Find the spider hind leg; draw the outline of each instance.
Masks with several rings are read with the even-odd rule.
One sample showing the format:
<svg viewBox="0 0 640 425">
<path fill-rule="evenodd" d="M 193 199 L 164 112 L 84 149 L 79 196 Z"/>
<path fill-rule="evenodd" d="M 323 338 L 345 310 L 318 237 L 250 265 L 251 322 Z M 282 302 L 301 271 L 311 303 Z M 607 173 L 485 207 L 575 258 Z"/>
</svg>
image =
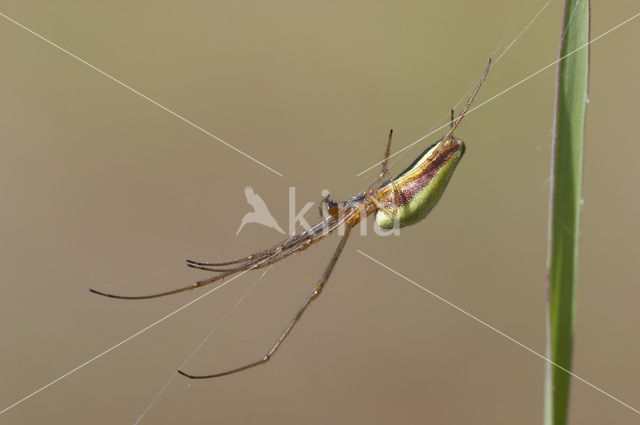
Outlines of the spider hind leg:
<svg viewBox="0 0 640 425">
<path fill-rule="evenodd" d="M 178 373 L 190 379 L 203 379 L 214 378 L 228 375 L 242 371 L 268 362 L 274 355 L 284 341 L 289 335 L 294 327 L 312 302 L 321 294 L 334 268 L 336 263 L 342 252 L 353 226 L 346 224 L 344 234 L 341 238 L 323 274 L 313 290 L 298 309 L 284 331 L 263 357 L 256 361 L 248 363 L 239 367 L 211 374 L 203 375 L 193 375 L 178 369 Z"/>
</svg>

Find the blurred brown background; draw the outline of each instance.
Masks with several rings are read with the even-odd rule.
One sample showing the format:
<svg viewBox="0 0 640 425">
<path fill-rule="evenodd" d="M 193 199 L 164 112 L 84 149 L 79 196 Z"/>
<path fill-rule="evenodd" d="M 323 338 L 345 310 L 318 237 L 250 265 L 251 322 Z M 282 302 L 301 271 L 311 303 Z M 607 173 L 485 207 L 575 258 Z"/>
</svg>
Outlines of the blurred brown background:
<svg viewBox="0 0 640 425">
<path fill-rule="evenodd" d="M 544 2 L 502 1 L 479 2 L 217 2 L 150 2 L 4 1 L 0 11 L 281 172 L 283 177 L 268 171 L 4 19 L 0 19 L 0 44 L 3 54 L 0 70 L 0 259 L 1 410 L 205 292 L 201 290 L 157 300 L 126 302 L 90 295 L 88 287 L 123 293 L 144 293 L 183 285 L 207 275 L 184 267 L 183 259 L 223 260 L 269 246 L 283 236 L 262 226 L 248 225 L 235 237 L 242 216 L 250 210 L 242 189 L 251 184 L 285 228 L 288 214 L 288 186 L 296 186 L 299 208 L 328 188 L 336 198 L 348 198 L 374 177 L 355 175 L 382 158 L 388 128 L 395 128 L 394 152 L 422 136 L 470 89 L 490 56 L 495 57 L 527 24 Z M 427 220 L 392 238 L 353 235 L 322 298 L 308 312 L 271 363 L 235 376 L 196 382 L 175 376 L 141 424 L 381 424 L 542 423 L 544 361 L 356 253 L 358 248 L 542 354 L 545 350 L 545 269 L 550 156 L 555 70 L 554 66 L 468 116 L 456 134 L 467 142 L 468 151 L 443 199 Z M 592 44 L 575 373 L 638 408 L 640 290 L 637 273 L 639 227 L 637 108 L 640 22 L 635 21 Z M 132 424 L 199 343 L 260 275 L 244 276 L 0 416 L 1 424 Z M 272 269 L 185 366 L 190 373 L 213 372 L 259 358 L 273 341 L 321 273 L 336 242 L 335 237 Z M 563 4 L 555 0 L 525 35 L 492 69 L 477 105 L 556 59 Z M 573 424 L 639 423 L 638 415 L 574 379 L 570 417 Z M 593 2 L 592 37 L 598 35 L 639 11 L 635 2 Z M 398 173 L 425 147 L 426 141 L 393 162 L 392 173 Z"/>
</svg>

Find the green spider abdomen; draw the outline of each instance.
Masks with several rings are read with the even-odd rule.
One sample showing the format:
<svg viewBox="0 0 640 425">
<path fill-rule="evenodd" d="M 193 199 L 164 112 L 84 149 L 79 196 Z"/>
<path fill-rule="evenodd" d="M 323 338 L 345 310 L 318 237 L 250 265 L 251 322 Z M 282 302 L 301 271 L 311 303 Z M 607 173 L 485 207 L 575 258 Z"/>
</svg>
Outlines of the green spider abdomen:
<svg viewBox="0 0 640 425">
<path fill-rule="evenodd" d="M 397 220 L 399 228 L 414 224 L 422 220 L 429 213 L 439 200 L 465 150 L 464 143 L 453 138 L 442 140 L 430 147 L 408 168 L 395 179 L 396 185 L 400 195 L 394 198 L 393 193 L 384 203 L 385 209 L 379 209 L 376 214 L 376 224 L 383 229 L 394 229 L 394 221 Z M 395 220 L 388 212 L 395 212 Z"/>
</svg>

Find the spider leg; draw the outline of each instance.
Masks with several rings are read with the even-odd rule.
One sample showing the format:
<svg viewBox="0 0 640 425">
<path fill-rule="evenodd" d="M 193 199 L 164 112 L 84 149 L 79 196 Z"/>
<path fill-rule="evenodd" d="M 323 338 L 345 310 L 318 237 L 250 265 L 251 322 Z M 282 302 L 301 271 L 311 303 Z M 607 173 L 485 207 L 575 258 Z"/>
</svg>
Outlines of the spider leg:
<svg viewBox="0 0 640 425">
<path fill-rule="evenodd" d="M 265 255 L 257 259 L 246 262 L 234 268 L 220 270 L 218 275 L 202 280 L 196 282 L 190 285 L 167 291 L 151 294 L 136 296 L 130 296 L 108 293 L 92 289 L 89 290 L 93 293 L 112 298 L 134 300 L 148 299 L 161 297 L 175 294 L 207 285 L 235 274 L 263 267 L 274 263 L 286 257 L 280 255 L 286 242 L 273 249 L 269 256 Z M 192 266 L 196 268 L 206 268 L 198 266 Z"/>
<path fill-rule="evenodd" d="M 405 197 L 400 191 L 397 186 L 394 179 L 391 176 L 389 171 L 387 167 L 386 160 L 382 164 L 383 170 L 391 184 L 393 188 L 393 200 L 392 204 L 393 206 L 393 210 L 390 215 L 392 217 L 396 217 L 398 208 L 398 202 Z M 384 207 L 385 212 L 389 215 L 389 211 Z"/>
<path fill-rule="evenodd" d="M 328 220 L 326 219 L 330 216 L 329 211 L 329 203 L 332 202 L 330 198 L 331 198 L 331 193 L 327 190 L 326 193 L 321 200 L 318 206 L 320 218 L 323 220 Z"/>
<path fill-rule="evenodd" d="M 319 297 L 333 270 L 337 261 L 343 250 L 351 230 L 353 226 L 347 224 L 345 227 L 345 233 L 341 238 L 322 276 L 316 285 L 314 290 L 309 294 L 292 319 L 284 331 L 274 344 L 262 358 L 258 360 L 239 367 L 212 374 L 204 375 L 193 375 L 180 370 L 177 371 L 184 376 L 193 379 L 203 379 L 219 377 L 235 373 L 260 365 L 269 361 L 273 356 L 290 333 L 312 301 Z"/>
<path fill-rule="evenodd" d="M 391 129 L 389 133 L 388 142 L 386 147 L 384 159 L 381 164 L 381 170 L 379 175 L 363 193 L 366 197 L 372 201 L 378 208 L 383 210 L 392 217 L 397 216 L 398 201 L 403 197 L 388 169 L 387 163 L 390 155 L 390 149 L 393 133 L 393 129 Z M 372 192 L 376 191 L 385 178 L 392 185 L 393 191 L 393 210 L 391 211 L 380 202 L 376 197 L 372 195 Z"/>
<path fill-rule="evenodd" d="M 388 169 L 387 163 L 390 153 L 390 147 L 393 131 L 391 129 L 387 146 L 385 153 L 385 158 L 382 162 L 382 169 L 378 178 L 371 184 L 367 190 L 363 192 L 365 198 L 371 200 L 376 205 L 378 209 L 381 209 L 393 218 L 397 215 L 398 205 L 398 200 L 403 197 Z M 375 196 L 377 195 L 370 193 L 376 189 L 376 185 L 380 183 L 385 177 L 392 187 L 392 191 L 393 197 L 392 202 L 393 210 L 391 211 Z"/>
<path fill-rule="evenodd" d="M 197 288 L 217 281 L 237 273 L 237 271 L 230 271 L 202 280 L 201 280 L 187 286 L 163 292 L 137 296 L 129 296 L 103 292 L 90 288 L 90 292 L 103 296 L 111 298 L 121 299 L 136 300 L 156 298 L 175 294 Z"/>
<path fill-rule="evenodd" d="M 261 255 L 252 257 L 243 263 L 231 268 L 218 268 L 187 263 L 187 267 L 212 272 L 225 272 L 234 270 L 239 271 L 246 269 L 251 266 L 266 261 L 271 261 L 273 258 L 278 256 L 283 250 L 287 250 L 295 247 L 309 239 L 311 235 L 305 235 L 304 237 L 300 237 L 295 239 L 294 243 L 285 242 L 267 250 Z"/>
<path fill-rule="evenodd" d="M 365 195 L 366 199 L 370 199 L 376 206 L 377 208 L 382 210 L 389 215 L 393 217 L 395 217 L 395 216 L 397 212 L 397 206 L 394 201 L 394 211 L 390 211 L 389 209 L 373 196 L 371 195 Z"/>
<path fill-rule="evenodd" d="M 284 242 L 269 249 L 264 251 L 261 255 L 251 259 L 236 267 L 230 268 L 214 268 L 197 265 L 193 263 L 186 263 L 191 268 L 214 272 L 242 271 L 250 268 L 256 264 L 256 268 L 261 268 L 274 263 L 294 253 L 305 249 L 315 242 L 323 238 L 339 226 L 338 222 L 326 221 L 322 221 L 314 226 L 309 230 L 296 235 L 292 235 Z"/>
<path fill-rule="evenodd" d="M 274 263 L 284 258 L 290 254 L 283 256 L 279 256 L 280 251 L 276 251 L 271 257 L 268 257 L 259 261 L 252 261 L 221 273 L 215 276 L 202 280 L 196 282 L 190 285 L 167 291 L 151 294 L 135 296 L 120 295 L 116 294 L 103 292 L 90 288 L 90 292 L 107 297 L 111 298 L 132 300 L 136 300 L 156 298 L 175 294 L 183 292 L 207 285 L 217 281 L 241 272 L 245 272 L 251 270 L 261 268 Z"/>
<path fill-rule="evenodd" d="M 378 189 L 380 185 L 384 180 L 386 173 L 385 172 L 386 164 L 389 158 L 390 154 L 390 148 L 392 140 L 393 133 L 393 129 L 390 129 L 388 140 L 385 152 L 384 159 L 382 163 L 382 168 L 378 176 L 368 187 L 363 193 L 366 194 L 373 192 Z"/>
<path fill-rule="evenodd" d="M 288 243 L 281 244 L 269 250 L 266 250 L 270 253 L 258 259 L 248 261 L 234 268 L 229 269 L 209 278 L 198 281 L 186 286 L 163 292 L 144 295 L 134 296 L 121 295 L 99 291 L 91 288 L 90 292 L 110 298 L 136 300 L 156 298 L 175 294 L 183 292 L 207 285 L 238 273 L 261 268 L 275 263 L 293 254 L 306 249 L 314 243 L 322 239 L 332 232 L 342 224 L 349 220 L 357 210 L 350 212 L 339 220 L 331 222 L 321 222 L 314 226 L 308 231 L 302 233 Z M 316 234 L 311 231 L 316 229 Z"/>
<path fill-rule="evenodd" d="M 277 262 L 289 256 L 305 250 L 315 243 L 323 239 L 345 223 L 348 223 L 350 219 L 354 217 L 359 210 L 356 208 L 350 210 L 347 214 L 339 220 L 334 220 L 330 222 L 325 222 L 325 228 L 322 232 L 310 234 L 310 236 L 301 240 L 296 244 L 286 250 L 282 250 L 269 258 L 264 260 L 254 267 L 252 269 L 262 268 Z M 351 224 L 352 226 L 356 224 Z"/>
<path fill-rule="evenodd" d="M 195 261 L 190 259 L 186 259 L 187 265 L 192 266 L 190 265 L 203 266 L 222 266 L 235 264 L 244 262 L 255 258 L 264 254 L 264 251 L 255 253 L 248 256 L 231 260 L 220 262 L 205 262 Z"/>
<path fill-rule="evenodd" d="M 294 237 L 290 236 L 286 241 L 282 243 L 265 250 L 254 253 L 248 256 L 221 262 L 203 262 L 187 259 L 186 262 L 189 267 L 198 268 L 193 266 L 223 266 L 241 263 L 245 263 L 249 261 L 262 259 L 271 255 L 279 249 L 287 248 L 296 243 L 298 238 L 303 237 L 310 233 L 315 233 L 321 230 L 324 224 L 321 222 L 312 227 L 310 230 L 297 235 Z M 218 270 L 208 270 L 211 271 L 220 271 Z"/>
<path fill-rule="evenodd" d="M 245 257 L 247 260 L 240 266 L 229 268 L 213 268 L 204 265 L 207 264 L 214 264 L 212 263 L 199 263 L 187 261 L 187 266 L 191 268 L 213 272 L 225 272 L 233 270 L 239 271 L 268 257 L 273 257 L 278 255 L 296 235 L 290 235 L 288 239 L 281 244 L 266 250 L 262 254 L 258 256 L 255 254 Z M 232 261 L 221 263 L 215 263 L 219 265 L 228 264 L 232 264 Z"/>
</svg>

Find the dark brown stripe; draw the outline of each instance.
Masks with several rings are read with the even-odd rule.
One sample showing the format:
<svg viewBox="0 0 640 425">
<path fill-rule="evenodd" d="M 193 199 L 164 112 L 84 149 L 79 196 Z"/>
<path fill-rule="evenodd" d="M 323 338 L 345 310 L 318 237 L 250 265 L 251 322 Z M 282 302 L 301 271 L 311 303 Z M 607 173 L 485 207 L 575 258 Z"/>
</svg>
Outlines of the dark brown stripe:
<svg viewBox="0 0 640 425">
<path fill-rule="evenodd" d="M 445 164 L 453 158 L 460 149 L 461 151 L 461 157 L 464 153 L 464 144 L 460 143 L 456 140 L 452 138 L 452 143 L 433 158 L 421 165 L 423 169 L 413 177 L 400 188 L 400 199 L 396 201 L 398 206 L 402 206 L 408 203 L 423 189 L 429 184 Z M 408 169 L 402 174 L 397 177 L 402 177 L 411 170 Z"/>
</svg>

